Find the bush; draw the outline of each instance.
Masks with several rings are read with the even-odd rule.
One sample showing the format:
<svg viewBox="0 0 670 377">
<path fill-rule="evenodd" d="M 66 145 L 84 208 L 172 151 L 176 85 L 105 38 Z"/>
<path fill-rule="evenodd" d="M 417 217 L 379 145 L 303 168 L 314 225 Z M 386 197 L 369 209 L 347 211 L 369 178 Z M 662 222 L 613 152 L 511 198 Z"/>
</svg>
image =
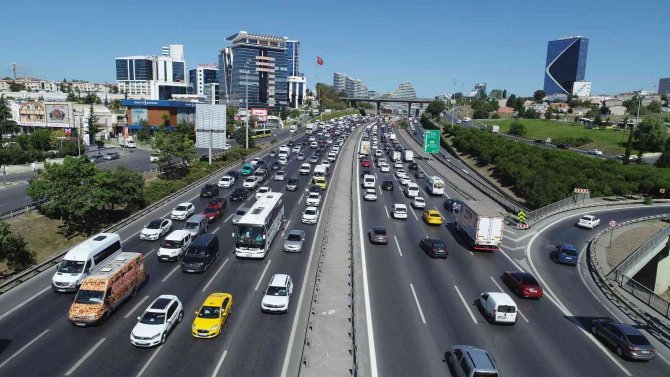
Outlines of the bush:
<svg viewBox="0 0 670 377">
<path fill-rule="evenodd" d="M 25 240 L 19 235 L 12 234 L 7 224 L 3 222 L 0 222 L 0 261 L 6 262 L 8 267 L 14 272 L 21 271 L 36 263 L 35 254 L 27 249 Z"/>
<path fill-rule="evenodd" d="M 552 139 L 552 143 L 557 144 L 564 144 L 569 145 L 574 147 L 578 147 L 592 142 L 593 140 L 587 137 L 576 137 L 578 138 L 570 137 L 559 137 Z"/>
<path fill-rule="evenodd" d="M 473 117 L 475 119 L 487 119 L 488 117 L 488 112 L 482 109 L 479 109 L 474 112 Z"/>
<path fill-rule="evenodd" d="M 510 135 L 521 136 L 521 137 L 526 135 L 527 134 L 527 130 L 525 126 L 520 122 L 518 121 L 514 121 L 511 125 L 509 130 L 508 132 Z"/>
<path fill-rule="evenodd" d="M 145 188 L 144 191 L 145 202 L 148 204 L 152 204 L 169 195 L 177 191 L 179 187 L 178 181 L 174 181 L 158 179 L 150 182 Z"/>
</svg>

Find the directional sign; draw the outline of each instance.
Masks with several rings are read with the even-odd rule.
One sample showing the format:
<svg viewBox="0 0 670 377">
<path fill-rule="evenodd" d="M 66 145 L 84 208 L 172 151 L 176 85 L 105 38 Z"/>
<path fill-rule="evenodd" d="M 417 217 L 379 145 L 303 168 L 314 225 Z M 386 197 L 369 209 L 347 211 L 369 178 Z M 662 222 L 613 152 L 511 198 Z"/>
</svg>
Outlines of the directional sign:
<svg viewBox="0 0 670 377">
<path fill-rule="evenodd" d="M 440 141 L 440 134 L 439 130 L 424 130 L 424 153 L 439 153 Z"/>
<path fill-rule="evenodd" d="M 521 211 L 517 213 L 517 218 L 519 222 L 525 222 L 526 218 L 526 215 L 524 211 Z"/>
<path fill-rule="evenodd" d="M 615 228 L 618 224 L 616 220 L 610 220 L 608 224 L 610 228 Z"/>
<path fill-rule="evenodd" d="M 584 188 L 575 188 L 574 191 L 574 193 L 589 193 L 589 190 Z"/>
</svg>

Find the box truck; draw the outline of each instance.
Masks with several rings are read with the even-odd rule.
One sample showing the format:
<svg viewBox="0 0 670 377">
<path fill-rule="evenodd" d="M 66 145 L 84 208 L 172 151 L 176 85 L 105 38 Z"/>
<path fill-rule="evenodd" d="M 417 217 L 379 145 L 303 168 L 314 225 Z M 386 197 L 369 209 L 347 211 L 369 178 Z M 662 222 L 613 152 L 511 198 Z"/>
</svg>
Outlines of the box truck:
<svg viewBox="0 0 670 377">
<path fill-rule="evenodd" d="M 403 152 L 403 160 L 406 162 L 412 162 L 413 160 L 414 155 L 412 150 L 405 149 Z"/>
<path fill-rule="evenodd" d="M 456 223 L 456 227 L 458 231 L 462 232 L 469 241 L 474 250 L 490 251 L 494 251 L 498 250 L 502 242 L 504 219 L 504 214 L 499 210 L 489 205 L 474 201 L 463 201 Z"/>
<path fill-rule="evenodd" d="M 369 156 L 370 154 L 370 142 L 366 140 L 362 140 L 360 146 L 359 155 L 365 156 Z"/>
</svg>

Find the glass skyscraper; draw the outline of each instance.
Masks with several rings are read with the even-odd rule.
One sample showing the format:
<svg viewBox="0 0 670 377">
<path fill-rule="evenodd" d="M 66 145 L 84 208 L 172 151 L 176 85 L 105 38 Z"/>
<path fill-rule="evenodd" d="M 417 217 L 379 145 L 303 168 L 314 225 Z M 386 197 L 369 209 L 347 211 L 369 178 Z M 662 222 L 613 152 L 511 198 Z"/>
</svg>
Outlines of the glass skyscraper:
<svg viewBox="0 0 670 377">
<path fill-rule="evenodd" d="M 575 81 L 584 81 L 589 41 L 587 38 L 577 36 L 551 41 L 548 42 L 544 82 L 544 90 L 547 95 L 563 94 L 567 95 L 572 93 Z"/>
<path fill-rule="evenodd" d="M 300 76 L 299 63 L 300 41 L 294 40 L 290 40 L 285 42 L 287 56 L 288 70 L 288 76 Z"/>
</svg>

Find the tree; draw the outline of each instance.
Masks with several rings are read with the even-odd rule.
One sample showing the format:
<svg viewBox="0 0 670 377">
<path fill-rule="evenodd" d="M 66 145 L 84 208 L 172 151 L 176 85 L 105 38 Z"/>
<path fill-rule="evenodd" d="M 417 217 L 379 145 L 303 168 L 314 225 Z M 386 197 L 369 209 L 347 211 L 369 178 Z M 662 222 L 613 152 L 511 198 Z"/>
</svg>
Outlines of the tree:
<svg viewBox="0 0 670 377">
<path fill-rule="evenodd" d="M 523 115 L 522 116 L 523 118 L 532 119 L 539 119 L 540 117 L 540 112 L 539 112 L 532 108 L 528 108 L 523 111 Z"/>
<path fill-rule="evenodd" d="M 237 142 L 239 144 L 244 147 L 246 142 L 246 131 L 244 127 L 240 127 L 240 128 L 234 131 L 232 136 Z M 255 146 L 255 142 L 253 138 L 249 137 L 249 147 L 252 148 Z"/>
<path fill-rule="evenodd" d="M 502 95 L 502 99 L 506 99 L 507 97 L 507 91 L 508 90 L 504 89 Z"/>
<path fill-rule="evenodd" d="M 545 111 L 544 118 L 547 119 L 551 119 L 553 114 L 552 109 L 551 107 L 547 107 L 547 110 Z"/>
<path fill-rule="evenodd" d="M 238 111 L 238 107 L 233 105 L 228 105 L 226 108 L 226 119 L 227 125 L 233 125 L 235 122 L 235 115 L 236 115 Z"/>
<path fill-rule="evenodd" d="M 161 117 L 162 121 L 162 125 L 165 127 L 169 127 L 170 126 L 170 122 L 169 115 L 167 114 L 163 114 Z"/>
<path fill-rule="evenodd" d="M 483 109 L 478 109 L 474 111 L 473 116 L 474 119 L 487 119 L 489 116 L 487 111 Z"/>
<path fill-rule="evenodd" d="M 18 235 L 12 234 L 7 223 L 0 222 L 0 262 L 5 262 L 12 271 L 17 272 L 26 269 L 36 262 L 34 253 L 30 252 L 27 248 L 26 243 L 22 236 Z"/>
<path fill-rule="evenodd" d="M 524 136 L 527 134 L 527 130 L 525 126 L 520 122 L 518 121 L 514 121 L 511 125 L 508 134 L 518 136 Z"/>
<path fill-rule="evenodd" d="M 0 140 L 2 140 L 3 135 L 9 133 L 13 133 L 17 132 L 21 129 L 16 122 L 12 118 L 12 113 L 8 103 L 3 94 L 0 97 Z"/>
<path fill-rule="evenodd" d="M 546 95 L 545 91 L 543 90 L 536 90 L 533 95 L 533 97 L 537 103 L 541 103 Z"/>
<path fill-rule="evenodd" d="M 146 119 L 141 119 L 138 123 L 139 127 L 139 129 L 137 133 L 137 139 L 145 142 L 151 139 L 151 129 Z"/>
<path fill-rule="evenodd" d="M 46 151 L 51 149 L 52 143 L 52 131 L 45 129 L 36 129 L 31 135 L 30 133 L 29 142 L 30 148 L 35 150 Z"/>
<path fill-rule="evenodd" d="M 96 135 L 101 131 L 101 127 L 98 124 L 98 117 L 94 113 L 93 103 L 91 103 L 90 106 L 88 118 L 87 117 L 86 122 L 88 127 L 89 139 L 89 144 L 92 145 L 96 143 Z"/>
<path fill-rule="evenodd" d="M 605 101 L 603 101 L 599 110 L 600 115 L 609 115 L 609 112 L 610 110 L 608 106 L 607 107 Z"/>
<path fill-rule="evenodd" d="M 144 203 L 144 196 L 143 191 L 144 183 L 144 179 L 141 174 L 133 171 L 124 166 L 121 166 L 112 171 L 106 169 L 97 171 L 93 179 L 92 198 L 96 207 L 100 209 L 112 211 L 119 205 L 125 205 L 128 211 L 140 208 Z"/>
<path fill-rule="evenodd" d="M 508 98 L 506 102 L 506 107 L 516 108 L 516 99 L 517 99 L 515 94 L 511 94 Z"/>
<path fill-rule="evenodd" d="M 657 167 L 664 168 L 670 168 L 670 139 L 669 137 L 666 141 L 663 153 L 661 155 L 655 164 Z"/>
<path fill-rule="evenodd" d="M 660 113 L 662 109 L 662 107 L 661 102 L 654 100 L 646 107 L 647 112 L 650 113 Z"/>
<path fill-rule="evenodd" d="M 639 152 L 637 156 L 641 157 L 644 151 L 659 151 L 664 145 L 668 137 L 667 132 L 667 128 L 662 121 L 657 118 L 647 117 L 638 125 L 635 135 Z"/>
<path fill-rule="evenodd" d="M 425 112 L 430 113 L 433 117 L 438 116 L 444 111 L 446 110 L 446 103 L 440 100 L 435 100 L 431 102 L 430 102 L 427 107 L 426 106 Z"/>
<path fill-rule="evenodd" d="M 491 90 L 489 97 L 497 100 L 502 99 L 503 99 L 503 91 L 499 89 L 495 89 Z"/>
<path fill-rule="evenodd" d="M 18 92 L 26 89 L 24 84 L 20 82 L 12 81 L 9 85 L 9 91 L 12 92 Z"/>
<path fill-rule="evenodd" d="M 76 95 L 71 91 L 69 91 L 66 100 L 68 102 L 78 102 L 78 99 Z"/>
</svg>

